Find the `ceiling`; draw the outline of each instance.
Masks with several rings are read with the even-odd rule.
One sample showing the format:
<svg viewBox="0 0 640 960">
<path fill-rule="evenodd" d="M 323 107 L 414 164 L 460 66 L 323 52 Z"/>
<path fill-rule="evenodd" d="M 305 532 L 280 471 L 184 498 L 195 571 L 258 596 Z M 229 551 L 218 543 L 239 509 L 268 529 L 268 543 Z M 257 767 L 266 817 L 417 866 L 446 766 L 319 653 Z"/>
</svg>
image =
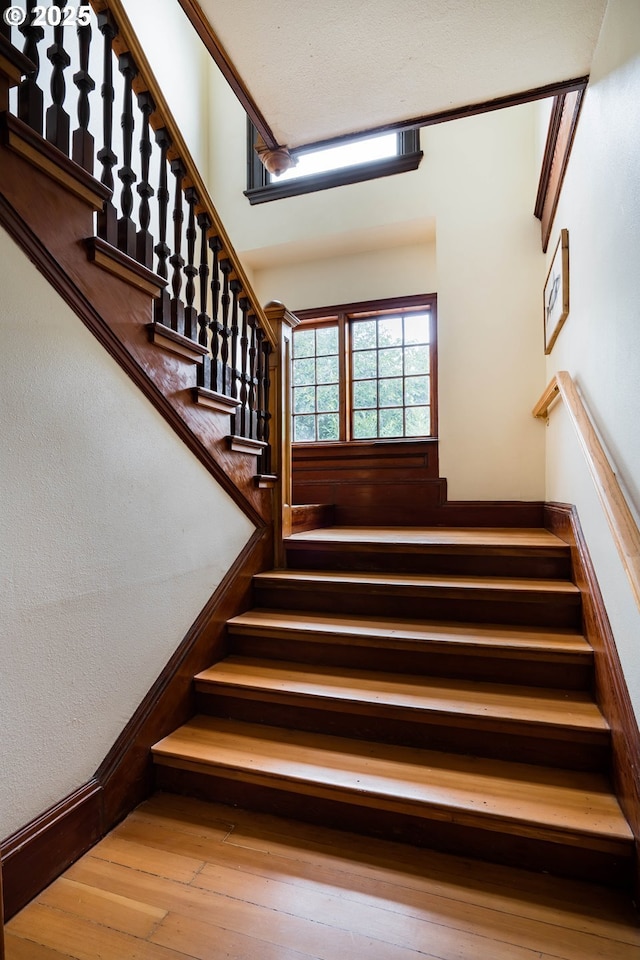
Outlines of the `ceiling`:
<svg viewBox="0 0 640 960">
<path fill-rule="evenodd" d="M 279 144 L 293 147 L 435 115 L 588 75 L 607 0 L 259 0 L 180 0 L 187 13 L 197 10 L 201 24 L 214 35 Z"/>
</svg>

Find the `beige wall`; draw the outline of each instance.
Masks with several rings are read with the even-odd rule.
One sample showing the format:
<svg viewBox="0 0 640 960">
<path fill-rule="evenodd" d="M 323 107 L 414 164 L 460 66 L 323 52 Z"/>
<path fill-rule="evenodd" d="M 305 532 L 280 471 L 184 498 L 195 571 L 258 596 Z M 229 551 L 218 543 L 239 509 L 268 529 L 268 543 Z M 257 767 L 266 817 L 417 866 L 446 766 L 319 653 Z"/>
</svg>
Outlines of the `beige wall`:
<svg viewBox="0 0 640 960">
<path fill-rule="evenodd" d="M 529 413 L 545 382 L 540 302 L 544 270 L 538 224 L 533 215 L 538 174 L 538 112 L 530 105 L 429 128 L 420 132 L 425 158 L 415 172 L 251 207 L 244 196 L 244 119 L 231 94 L 221 86 L 214 87 L 214 117 L 224 125 L 225 138 L 212 135 L 210 180 L 216 201 L 235 244 L 250 267 L 260 300 L 282 299 L 292 309 L 421 292 L 438 293 L 441 472 L 448 480 L 451 499 L 542 499 L 544 492 L 544 440 Z"/>
<path fill-rule="evenodd" d="M 90 779 L 253 531 L 252 525 L 4 232 L 0 231 L 2 298 L 0 306 L 0 379 L 4 403 L 0 427 L 0 592 L 1 622 L 0 839 Z"/>
<path fill-rule="evenodd" d="M 543 260 L 540 250 L 539 225 L 533 216 L 537 173 L 534 159 L 535 109 L 529 105 L 441 125 L 427 130 L 427 201 L 435 211 L 437 236 L 439 337 L 439 389 L 441 472 L 448 480 L 450 499 L 541 499 L 544 491 L 544 450 L 535 423 L 531 422 L 530 409 L 541 388 L 544 376 L 540 307 Z"/>
<path fill-rule="evenodd" d="M 570 312 L 547 362 L 547 380 L 556 370 L 567 369 L 577 382 L 638 520 L 640 505 L 640 273 L 638 266 L 640 247 L 640 10 L 637 0 L 610 0 L 594 61 L 591 76 L 551 240 L 549 257 L 562 227 L 569 229 L 570 263 Z M 539 427 L 547 442 L 547 499 L 576 502 L 636 709 L 640 717 L 640 618 L 580 450 L 562 408 L 553 411 L 548 428 Z"/>
</svg>

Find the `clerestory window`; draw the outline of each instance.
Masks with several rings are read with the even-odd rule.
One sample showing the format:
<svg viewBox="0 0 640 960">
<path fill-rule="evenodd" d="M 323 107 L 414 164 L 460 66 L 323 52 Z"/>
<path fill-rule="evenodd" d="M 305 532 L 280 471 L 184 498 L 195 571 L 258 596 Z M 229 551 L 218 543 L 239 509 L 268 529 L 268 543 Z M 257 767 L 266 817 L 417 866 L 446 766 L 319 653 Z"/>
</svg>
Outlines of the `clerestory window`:
<svg viewBox="0 0 640 960">
<path fill-rule="evenodd" d="M 345 139 L 336 144 L 318 147 L 303 148 L 293 152 L 298 162 L 288 171 L 276 177 L 268 173 L 254 150 L 257 134 L 254 125 L 248 120 L 247 139 L 248 183 L 245 193 L 252 205 L 296 195 L 387 176 L 416 169 L 424 155 L 420 149 L 419 130 L 398 131 L 385 134 Z"/>
<path fill-rule="evenodd" d="M 293 441 L 299 443 L 433 437 L 437 436 L 436 341 L 436 297 L 431 295 L 365 303 L 298 312 L 303 322 L 293 333 Z"/>
</svg>

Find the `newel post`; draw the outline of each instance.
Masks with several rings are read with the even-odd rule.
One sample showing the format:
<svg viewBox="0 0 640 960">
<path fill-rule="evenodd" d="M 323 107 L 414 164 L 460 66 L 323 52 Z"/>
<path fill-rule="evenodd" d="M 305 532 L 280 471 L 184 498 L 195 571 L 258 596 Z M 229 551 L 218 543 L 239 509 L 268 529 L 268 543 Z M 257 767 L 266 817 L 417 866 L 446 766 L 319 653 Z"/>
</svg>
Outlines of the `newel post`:
<svg viewBox="0 0 640 960">
<path fill-rule="evenodd" d="M 291 374 L 292 370 L 292 334 L 300 320 L 278 301 L 273 301 L 265 307 L 265 313 L 270 324 L 276 346 L 269 354 L 270 397 L 269 410 L 271 425 L 270 438 L 273 457 L 273 472 L 277 477 L 274 493 L 274 560 L 277 567 L 284 567 L 284 555 L 283 538 L 290 535 L 292 527 L 292 454 L 291 450 L 292 394 Z"/>
</svg>

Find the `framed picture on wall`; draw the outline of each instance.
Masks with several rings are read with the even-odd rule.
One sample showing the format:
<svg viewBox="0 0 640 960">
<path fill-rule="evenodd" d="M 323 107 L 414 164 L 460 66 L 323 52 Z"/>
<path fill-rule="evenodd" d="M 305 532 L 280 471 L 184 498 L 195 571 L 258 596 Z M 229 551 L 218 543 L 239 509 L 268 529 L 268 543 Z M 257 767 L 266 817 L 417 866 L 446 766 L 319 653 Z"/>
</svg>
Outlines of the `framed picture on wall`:
<svg viewBox="0 0 640 960">
<path fill-rule="evenodd" d="M 544 317 L 544 336 L 545 354 L 550 354 L 561 328 L 569 313 L 569 235 L 567 229 L 562 229 L 561 234 L 555 249 L 545 284 L 543 301 Z"/>
</svg>

